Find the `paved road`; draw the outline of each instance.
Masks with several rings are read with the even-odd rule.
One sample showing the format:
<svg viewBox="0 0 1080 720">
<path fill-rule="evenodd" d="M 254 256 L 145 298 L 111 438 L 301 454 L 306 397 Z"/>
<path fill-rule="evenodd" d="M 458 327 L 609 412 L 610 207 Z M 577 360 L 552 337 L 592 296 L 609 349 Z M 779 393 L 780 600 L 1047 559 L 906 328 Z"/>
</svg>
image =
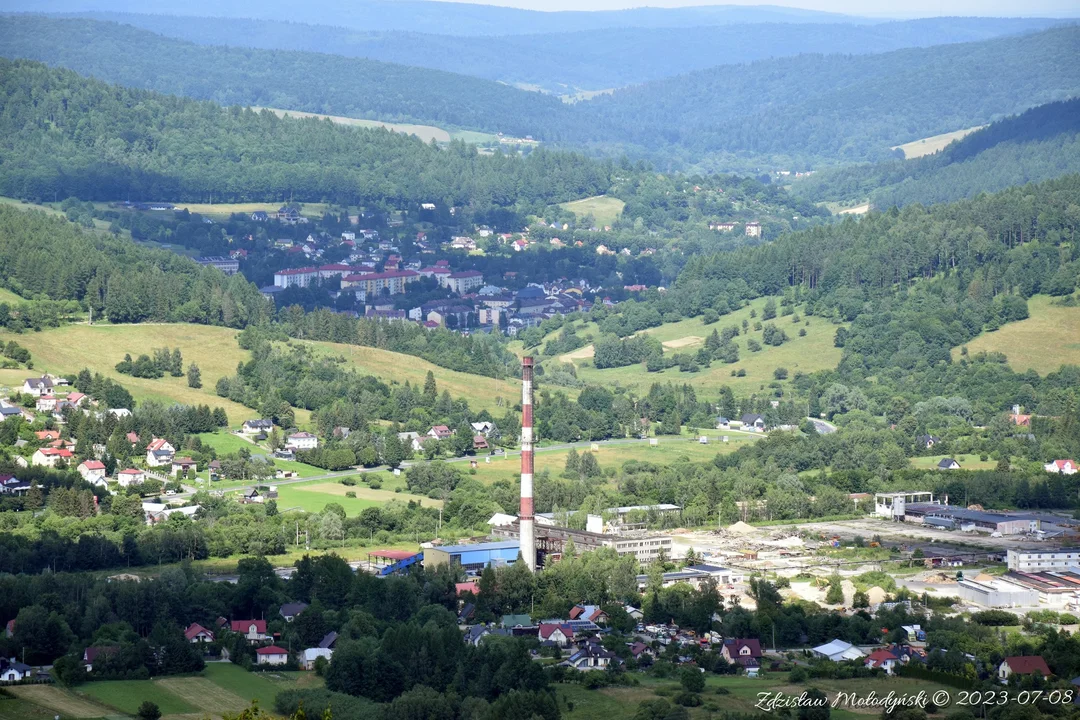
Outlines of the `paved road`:
<svg viewBox="0 0 1080 720">
<path fill-rule="evenodd" d="M 837 430 L 836 426 L 824 420 L 813 418 L 807 418 L 814 426 L 818 433 L 823 435 L 828 434 L 835 433 Z"/>
</svg>

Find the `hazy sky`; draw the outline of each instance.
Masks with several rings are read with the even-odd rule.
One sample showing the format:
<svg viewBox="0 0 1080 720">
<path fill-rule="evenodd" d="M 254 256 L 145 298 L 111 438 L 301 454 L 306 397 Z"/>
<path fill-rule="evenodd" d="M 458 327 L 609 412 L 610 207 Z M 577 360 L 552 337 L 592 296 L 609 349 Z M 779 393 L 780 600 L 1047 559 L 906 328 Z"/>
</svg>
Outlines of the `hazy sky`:
<svg viewBox="0 0 1080 720">
<path fill-rule="evenodd" d="M 864 16 L 892 16 L 901 17 L 950 15 L 1007 16 L 1050 16 L 1075 17 L 1080 15 L 1080 0 L 956 0 L 782 0 L 771 4 Z M 541 10 L 606 10 L 645 6 L 660 7 L 678 7 L 698 5 L 756 5 L 764 3 L 749 0 L 455 0 L 466 2 Z"/>
</svg>

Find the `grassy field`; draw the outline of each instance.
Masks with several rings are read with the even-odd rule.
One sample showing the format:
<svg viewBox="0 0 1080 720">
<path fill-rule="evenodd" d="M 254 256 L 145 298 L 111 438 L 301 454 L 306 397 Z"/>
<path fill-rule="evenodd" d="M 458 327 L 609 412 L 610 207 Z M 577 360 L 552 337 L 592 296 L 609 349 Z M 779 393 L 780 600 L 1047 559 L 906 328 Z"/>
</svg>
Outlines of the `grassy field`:
<svg viewBox="0 0 1080 720">
<path fill-rule="evenodd" d="M 176 210 L 185 209 L 192 213 L 208 216 L 214 216 L 225 219 L 235 213 L 249 214 L 260 210 L 270 213 L 276 213 L 281 203 L 268 203 L 252 202 L 250 203 L 176 203 Z M 300 213 L 305 216 L 312 217 L 321 217 L 330 206 L 325 203 L 305 203 L 300 205 Z M 183 250 L 179 246 L 175 246 L 177 250 Z"/>
<path fill-rule="evenodd" d="M 805 687 L 787 684 L 788 673 L 764 673 L 759 678 L 707 675 L 702 707 L 688 708 L 691 718 L 698 720 L 714 717 L 720 713 L 759 714 L 755 707 L 760 692 L 779 692 L 787 696 L 796 696 L 813 686 L 821 689 L 832 702 L 839 692 L 865 699 L 872 691 L 882 698 L 892 692 L 898 695 L 914 695 L 923 690 L 930 694 L 944 688 L 933 683 L 903 678 L 882 678 L 847 680 L 812 680 Z M 671 693 L 679 691 L 678 683 L 672 680 L 660 680 L 647 676 L 639 676 L 642 682 L 638 687 L 612 687 L 592 691 L 575 684 L 558 685 L 556 689 L 563 717 L 567 720 L 622 720 L 633 715 L 640 702 L 657 698 L 656 690 Z M 880 716 L 880 708 L 845 708 L 842 699 L 837 707 L 831 709 L 830 717 L 840 720 Z M 716 694 L 720 688 L 727 690 L 725 695 Z"/>
<path fill-rule="evenodd" d="M 77 718 L 101 718 L 115 713 L 111 710 L 92 700 L 80 697 L 71 692 L 52 685 L 27 685 L 9 688 L 11 692 L 16 695 L 17 700 L 0 700 L 0 718 L 15 720 L 24 720 L 41 717 L 50 719 L 58 714 L 64 717 Z"/>
<path fill-rule="evenodd" d="M 747 339 L 751 337 L 761 342 L 761 331 L 753 331 L 753 323 L 759 320 L 766 299 L 758 299 L 746 307 L 721 317 L 719 323 L 704 325 L 700 318 L 690 318 L 643 331 L 657 338 L 665 347 L 665 354 L 683 351 L 693 353 L 711 332 L 734 324 L 740 326 L 744 319 L 750 323 L 749 334 L 742 334 L 733 340 L 740 350 L 740 361 L 730 365 L 714 361 L 710 367 L 697 373 L 683 373 L 676 367 L 657 373 L 650 373 L 641 365 L 597 370 L 591 363 L 591 345 L 569 354 L 545 359 L 544 365 L 573 362 L 577 368 L 578 377 L 587 382 L 611 386 L 617 384 L 645 392 L 652 383 L 668 381 L 688 384 L 698 389 L 713 391 L 726 384 L 737 393 L 745 394 L 760 391 L 774 381 L 773 372 L 779 366 L 789 370 L 789 380 L 796 372 L 808 373 L 836 367 L 842 353 L 833 343 L 837 326 L 821 318 L 801 316 L 799 324 L 792 323 L 792 316 L 778 317 L 771 321 L 789 336 L 789 340 L 779 347 L 763 345 L 760 352 L 747 351 Z M 594 323 L 579 324 L 578 335 L 598 337 L 599 331 Z M 732 377 L 732 370 L 745 369 L 745 377 Z M 806 329 L 806 336 L 798 337 L 799 329 Z M 757 311 L 757 318 L 750 318 L 751 309 Z"/>
<path fill-rule="evenodd" d="M 460 140 L 468 143 L 485 145 L 498 144 L 499 139 L 497 135 L 480 131 L 464 130 L 450 130 L 450 137 L 454 140 Z"/>
<path fill-rule="evenodd" d="M 993 460 L 981 461 L 978 455 L 956 455 L 952 456 L 938 455 L 933 456 L 911 458 L 910 462 L 912 467 L 920 469 L 935 469 L 940 461 L 946 457 L 951 457 L 965 470 L 992 470 L 996 467 L 997 462 Z"/>
<path fill-rule="evenodd" d="M 144 699 L 156 702 L 164 716 L 189 715 L 196 717 L 220 717 L 223 712 L 239 712 L 256 699 L 262 708 L 272 708 L 275 695 L 284 689 L 318 687 L 323 681 L 312 673 L 292 672 L 252 673 L 230 663 L 209 663 L 203 672 L 197 675 L 133 681 L 96 681 L 78 687 L 79 697 L 58 689 L 44 686 L 31 686 L 54 691 L 46 700 L 59 711 L 64 702 L 72 702 L 72 710 L 80 703 L 79 713 L 97 712 L 97 715 L 78 714 L 68 711 L 62 713 L 73 717 L 102 717 L 103 705 L 116 710 L 105 709 L 105 714 L 125 713 L 133 716 Z"/>
<path fill-rule="evenodd" d="M 935 153 L 944 148 L 953 141 L 958 140 L 975 131 L 986 126 L 976 126 L 974 127 L 929 137 L 892 147 L 893 150 L 899 149 L 904 152 L 905 159 L 912 159 Z"/>
<path fill-rule="evenodd" d="M 625 205 L 623 201 L 616 198 L 604 195 L 600 195 L 561 204 L 561 206 L 575 214 L 580 219 L 591 213 L 597 226 L 610 225 L 617 220 Z"/>
<path fill-rule="evenodd" d="M 51 215 L 65 217 L 65 213 L 58 208 L 51 205 L 30 203 L 14 198 L 0 196 L 0 205 L 8 205 L 23 210 L 36 210 L 44 212 Z M 99 219 L 93 220 L 95 230 L 102 234 L 107 234 L 110 223 Z M 121 237 L 125 237 L 130 238 L 130 232 L 125 230 L 121 232 Z"/>
<path fill-rule="evenodd" d="M 349 126 L 370 128 L 381 127 L 400 133 L 415 135 L 425 142 L 430 142 L 433 138 L 437 142 L 449 143 L 451 139 L 451 134 L 445 130 L 434 126 L 409 124 L 398 124 L 340 116 L 329 115 L 271 108 L 252 107 L 253 110 L 267 109 L 279 116 L 289 116 L 297 118 L 319 118 L 328 119 L 335 123 Z"/>
<path fill-rule="evenodd" d="M 718 436 L 720 431 L 710 430 L 703 433 L 710 437 L 710 444 L 702 445 L 688 436 L 665 436 L 658 439 L 658 445 L 652 447 L 647 440 L 616 444 L 598 444 L 598 450 L 592 451 L 602 467 L 620 467 L 624 462 L 632 460 L 662 464 L 670 464 L 684 459 L 693 462 L 704 462 L 712 460 L 717 454 L 732 452 L 742 445 L 755 439 L 753 435 L 738 433 L 725 433 L 729 438 L 729 443 L 720 443 Z M 504 478 L 516 482 L 520 469 L 520 457 L 516 453 L 508 456 L 492 456 L 489 463 L 480 457 L 474 476 L 486 484 L 490 484 Z M 555 476 L 563 472 L 569 449 L 546 449 L 541 447 L 536 450 L 534 458 L 535 473 L 547 470 Z M 588 443 L 576 448 L 579 452 L 591 450 Z"/>
<path fill-rule="evenodd" d="M 500 381 L 490 378 L 446 369 L 416 357 L 403 355 L 375 348 L 324 342 L 306 342 L 314 349 L 327 355 L 344 357 L 347 363 L 361 373 L 373 375 L 391 384 L 409 382 L 422 387 L 429 370 L 434 374 L 439 392 L 447 389 L 454 398 L 466 398 L 473 410 L 485 409 L 502 414 L 506 402 L 514 403 L 520 396 L 520 382 L 513 378 Z"/>
<path fill-rule="evenodd" d="M 11 291 L 4 288 L 0 288 L 0 303 L 6 303 L 10 305 L 15 305 L 26 302 L 27 300 Z"/>
<path fill-rule="evenodd" d="M 31 351 L 35 372 L 71 372 L 85 367 L 114 379 L 127 388 L 138 401 L 153 400 L 225 407 L 231 425 L 256 416 L 255 411 L 216 395 L 213 388 L 220 377 L 234 373 L 237 363 L 248 359 L 248 353 L 240 349 L 235 339 L 236 331 L 228 328 L 179 324 L 103 325 L 69 325 L 36 333 L 13 334 L 0 330 L 0 340 L 14 339 Z M 135 378 L 117 373 L 113 367 L 129 352 L 133 357 L 166 346 L 181 349 L 185 364 L 195 362 L 201 370 L 203 385 L 201 389 L 188 388 L 186 377 L 151 379 Z M 2 372 L 0 380 L 9 385 L 28 376 L 26 370 Z M 307 423 L 311 416 L 307 411 L 296 410 L 298 422 Z"/>
<path fill-rule="evenodd" d="M 1022 372 L 1032 368 L 1041 375 L 1058 370 L 1063 364 L 1080 364 L 1080 307 L 1065 307 L 1052 305 L 1050 296 L 1036 295 L 1028 300 L 1029 318 L 1018 322 L 1008 323 L 995 332 L 986 332 L 966 343 L 969 353 L 990 352 L 1003 353 L 1014 371 Z M 953 360 L 959 360 L 962 354 L 958 346 L 952 350 Z"/>
<path fill-rule="evenodd" d="M 279 486 L 278 506 L 281 510 L 301 508 L 309 512 L 319 512 L 330 502 L 339 503 L 345 509 L 347 516 L 354 516 L 367 507 L 381 506 L 392 500 L 398 500 L 402 502 L 416 501 L 427 507 L 441 507 L 441 501 L 403 492 L 393 492 L 396 487 L 404 488 L 404 476 L 395 477 L 389 472 L 383 473 L 379 472 L 359 476 L 365 479 L 377 478 L 382 485 L 380 489 L 372 489 L 360 482 L 354 486 L 347 486 L 335 479 L 327 479 Z M 355 492 L 356 498 L 350 498 L 345 496 L 345 492 Z"/>
</svg>

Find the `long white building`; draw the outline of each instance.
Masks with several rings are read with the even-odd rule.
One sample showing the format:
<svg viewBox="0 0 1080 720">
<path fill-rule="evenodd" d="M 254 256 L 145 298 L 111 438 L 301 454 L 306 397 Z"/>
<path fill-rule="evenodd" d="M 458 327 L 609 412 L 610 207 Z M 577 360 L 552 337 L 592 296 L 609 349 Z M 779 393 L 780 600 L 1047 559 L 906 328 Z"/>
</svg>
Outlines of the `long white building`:
<svg viewBox="0 0 1080 720">
<path fill-rule="evenodd" d="M 1031 572 L 1063 570 L 1080 567 L 1080 547 L 1047 549 L 1008 550 L 1006 559 L 1008 569 L 1019 572 Z"/>
</svg>

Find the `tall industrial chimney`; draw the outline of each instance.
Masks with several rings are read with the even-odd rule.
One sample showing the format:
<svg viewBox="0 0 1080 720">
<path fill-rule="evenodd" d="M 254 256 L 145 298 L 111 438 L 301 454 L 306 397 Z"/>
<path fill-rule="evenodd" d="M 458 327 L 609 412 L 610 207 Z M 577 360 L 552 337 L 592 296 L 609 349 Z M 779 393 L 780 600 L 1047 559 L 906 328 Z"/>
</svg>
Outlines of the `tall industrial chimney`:
<svg viewBox="0 0 1080 720">
<path fill-rule="evenodd" d="M 530 571 L 536 571 L 536 550 L 533 505 L 533 473 L 534 469 L 533 456 L 533 357 L 523 357 L 522 362 L 522 420 L 520 509 L 519 514 L 520 538 L 520 553 Z"/>
</svg>

